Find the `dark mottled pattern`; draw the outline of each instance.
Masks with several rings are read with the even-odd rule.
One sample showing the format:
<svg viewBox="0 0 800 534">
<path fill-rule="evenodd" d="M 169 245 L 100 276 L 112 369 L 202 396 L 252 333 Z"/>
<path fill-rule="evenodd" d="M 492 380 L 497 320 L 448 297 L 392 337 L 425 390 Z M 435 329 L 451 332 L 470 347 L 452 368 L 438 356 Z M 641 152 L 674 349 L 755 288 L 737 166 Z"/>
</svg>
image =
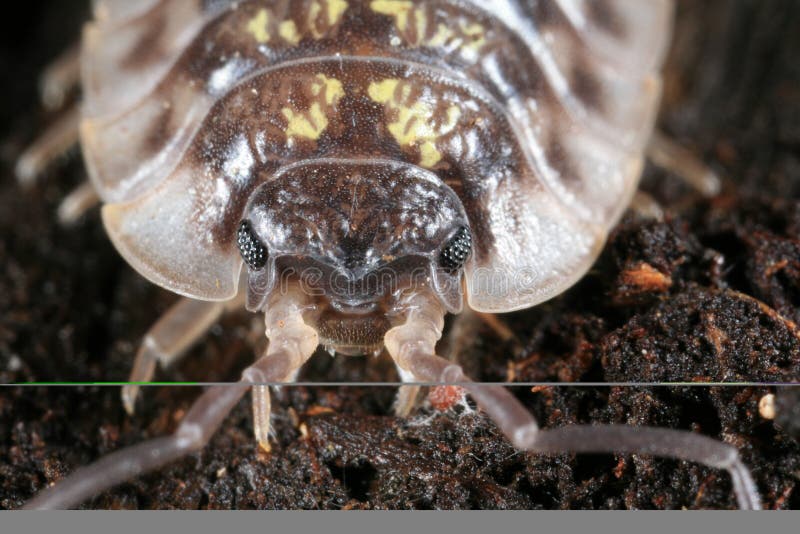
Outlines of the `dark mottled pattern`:
<svg viewBox="0 0 800 534">
<path fill-rule="evenodd" d="M 468 148 L 464 130 L 457 127 L 438 142 L 443 157 L 433 170 L 460 195 L 479 195 L 491 182 L 514 179 L 524 183 L 524 167 L 521 148 L 501 110 L 492 101 L 470 93 L 471 86 L 420 65 L 372 60 L 346 60 L 326 59 L 311 63 L 285 67 L 257 77 L 238 87 L 217 104 L 205 122 L 214 124 L 214 128 L 203 128 L 191 155 L 197 167 L 210 169 L 212 173 L 222 174 L 226 156 L 244 134 L 259 159 L 248 181 L 224 177 L 234 192 L 231 196 L 232 204 L 214 231 L 220 242 L 227 242 L 232 236 L 251 191 L 271 177 L 281 166 L 316 158 L 366 159 L 385 158 L 412 164 L 419 160 L 419 153 L 400 146 L 388 130 L 384 116 L 384 106 L 369 99 L 368 86 L 386 79 L 401 79 L 418 90 L 422 87 L 434 92 L 439 101 L 456 105 L 463 110 L 458 124 L 471 124 L 472 146 Z M 285 140 L 285 119 L 281 112 L 287 102 L 293 102 L 302 109 L 309 84 L 318 72 L 330 77 L 339 76 L 346 93 L 329 117 L 329 125 L 317 140 L 298 138 L 288 145 Z M 478 250 L 486 252 L 491 244 L 491 234 L 479 225 L 476 229 Z M 326 190 L 317 182 L 303 194 L 328 198 L 337 194 L 336 190 Z M 479 224 L 481 219 L 477 211 L 468 211 L 469 218 Z M 380 175 L 364 178 L 380 188 Z M 530 178 L 528 187 L 531 194 L 539 186 Z M 467 203 L 467 210 L 482 209 L 478 204 Z M 467 101 L 475 105 L 471 110 L 462 105 Z"/>
<path fill-rule="evenodd" d="M 458 273 L 438 269 L 438 258 L 449 237 L 469 222 L 456 194 L 433 175 L 413 166 L 390 161 L 312 161 L 288 168 L 254 192 L 245 213 L 246 219 L 261 243 L 271 252 L 266 272 L 251 276 L 248 299 L 256 309 L 261 300 L 278 282 L 275 277 L 280 275 L 282 284 L 288 277 L 300 279 L 308 293 L 325 297 L 325 301 L 346 302 L 353 305 L 380 302 L 385 303 L 367 318 L 365 309 L 359 318 L 350 322 L 355 329 L 361 319 L 380 322 L 388 327 L 385 313 L 399 288 L 428 283 L 432 277 L 436 278 L 440 293 L 452 308 L 457 308 L 462 298 Z M 381 338 L 375 334 L 366 347 L 377 345 Z M 335 322 L 322 317 L 321 326 Z"/>
<path fill-rule="evenodd" d="M 296 253 L 301 256 L 323 258 L 333 267 L 350 270 L 368 271 L 383 263 L 412 254 L 431 256 L 437 254 L 447 236 L 467 221 L 456 194 L 432 175 L 409 165 L 371 160 L 367 162 L 323 161 L 309 162 L 282 172 L 255 192 L 247 212 L 255 230 L 274 254 Z"/>
<path fill-rule="evenodd" d="M 456 1 L 427 2 L 423 8 L 429 21 L 422 30 L 410 22 L 406 32 L 396 32 L 393 17 L 373 12 L 363 3 L 352 2 L 340 21 L 319 38 L 313 36 L 307 19 L 311 0 L 287 3 L 252 0 L 239 3 L 236 10 L 220 9 L 226 2 L 210 2 L 205 9 L 222 12 L 209 21 L 156 89 L 152 98 L 169 100 L 176 87 L 208 84 L 219 69 L 234 60 L 241 66 L 233 83 L 285 62 L 312 57 L 383 57 L 401 61 L 407 71 L 393 73 L 408 79 L 419 63 L 433 68 L 429 77 L 434 80 L 440 77 L 459 79 L 484 92 L 501 107 L 510 100 L 522 97 L 533 98 L 543 106 L 559 111 L 563 104 L 545 79 L 542 67 L 516 33 L 489 14 Z M 256 134 L 254 121 L 276 134 L 272 142 L 276 148 L 284 126 L 279 110 L 290 98 L 303 109 L 304 99 L 285 85 L 277 89 L 263 76 L 265 86 L 257 87 L 252 81 L 240 86 L 230 85 L 229 90 L 240 94 L 244 88 L 262 90 L 269 96 L 272 107 L 269 117 L 253 116 L 246 100 L 225 96 L 208 115 L 195 151 L 198 165 L 220 164 L 219 154 L 225 149 L 225 140 L 217 139 L 211 147 L 207 133 L 232 141 L 233 129 L 220 128 L 220 123 L 246 125 L 250 139 Z M 435 170 L 446 181 L 471 180 L 473 187 L 453 187 L 463 197 L 474 225 L 477 249 L 484 252 L 491 247 L 493 237 L 483 222 L 486 218 L 483 195 L 474 189 L 479 182 L 496 180 L 492 170 L 499 164 L 512 169 L 522 191 L 531 192 L 525 184 L 537 180 L 535 172 L 519 151 L 499 162 L 484 142 L 470 157 L 475 161 L 470 165 L 451 161 Z M 351 132 L 344 132 L 338 152 L 340 158 L 349 150 L 355 158 L 365 155 L 404 159 L 403 153 L 391 142 L 376 143 L 373 133 L 385 120 L 372 102 L 357 102 L 352 99 L 342 104 L 343 111 L 361 119 L 359 125 L 343 116 L 340 129 L 349 128 Z M 485 43 L 474 57 L 460 53 L 452 45 L 424 46 L 424 41 L 433 39 L 440 24 L 456 29 L 476 23 L 485 28 Z M 483 116 L 459 126 L 463 133 L 472 128 L 494 140 L 508 138 L 507 144 L 515 143 L 499 108 L 485 111 Z M 587 64 L 581 63 L 570 74 L 577 98 L 590 108 L 601 109 L 600 88 Z M 566 25 L 563 15 L 553 2 L 532 2 L 525 8 L 541 27 Z M 245 199 L 234 199 L 230 212 L 213 231 L 223 243 L 232 240 Z M 166 126 L 169 110 L 165 110 L 161 123 L 149 136 L 148 150 L 156 152 L 182 124 L 179 119 Z M 242 29 L 265 7 L 270 9 L 269 42 L 259 44 L 252 34 Z M 557 147 L 559 132 L 555 129 L 551 146 L 543 148 L 558 156 L 550 162 L 564 179 L 577 179 L 567 155 Z M 296 45 L 278 37 L 278 24 L 280 20 L 294 22 L 302 40 Z M 290 163 L 313 154 L 299 153 L 275 155 L 261 171 L 261 178 L 279 162 Z M 353 72 L 341 72 L 340 76 L 355 79 L 376 75 L 352 61 Z M 318 71 L 336 71 L 312 62 L 305 69 L 310 77 Z M 391 40 L 392 35 L 423 42 L 422 46 Z M 143 38 L 142 47 L 156 37 L 149 32 Z M 323 140 L 317 155 L 329 155 L 324 148 L 328 140 Z"/>
</svg>

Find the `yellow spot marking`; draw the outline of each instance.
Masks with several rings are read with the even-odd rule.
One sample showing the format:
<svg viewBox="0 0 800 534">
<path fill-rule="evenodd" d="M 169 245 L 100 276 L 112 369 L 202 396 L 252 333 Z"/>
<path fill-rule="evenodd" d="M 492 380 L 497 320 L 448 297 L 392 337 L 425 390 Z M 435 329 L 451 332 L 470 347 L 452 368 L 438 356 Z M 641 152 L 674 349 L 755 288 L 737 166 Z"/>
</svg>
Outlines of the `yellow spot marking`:
<svg viewBox="0 0 800 534">
<path fill-rule="evenodd" d="M 395 17 L 395 22 L 399 31 L 403 32 L 408 28 L 409 14 L 413 8 L 413 2 L 406 0 L 375 0 L 369 5 L 374 12 Z"/>
<path fill-rule="evenodd" d="M 322 35 L 318 35 L 315 29 L 315 22 L 321 11 L 322 7 L 319 1 L 313 1 L 309 9 L 309 25 L 312 29 L 312 33 L 314 33 L 315 37 L 318 38 Z"/>
<path fill-rule="evenodd" d="M 328 30 L 339 23 L 344 13 L 348 9 L 348 4 L 345 0 L 314 0 L 309 8 L 309 12 L 308 23 L 310 31 L 314 38 L 319 39 L 326 36 Z M 325 19 L 323 23 L 319 24 L 318 19 L 323 10 L 323 1 L 326 7 L 325 12 Z"/>
<path fill-rule="evenodd" d="M 472 38 L 472 40 L 464 45 L 464 47 L 478 53 L 482 47 L 486 44 L 485 29 L 480 23 L 467 24 L 462 22 L 461 29 L 466 36 Z"/>
<path fill-rule="evenodd" d="M 415 9 L 414 14 L 416 26 L 416 40 L 412 44 L 418 46 L 423 40 L 427 30 L 427 16 L 425 12 L 421 9 Z"/>
<path fill-rule="evenodd" d="M 328 0 L 327 11 L 328 22 L 332 25 L 337 24 L 348 7 L 348 3 L 343 0 Z"/>
<path fill-rule="evenodd" d="M 443 23 L 439 23 L 436 32 L 427 44 L 432 47 L 438 47 L 443 46 L 454 37 L 454 33 L 448 26 Z"/>
<path fill-rule="evenodd" d="M 441 160 L 442 155 L 436 147 L 436 141 L 441 137 L 453 131 L 461 115 L 461 111 L 456 105 L 452 105 L 447 109 L 445 120 L 438 124 L 433 120 L 434 112 L 433 106 L 424 101 L 409 102 L 411 86 L 407 84 L 400 86 L 400 79 L 387 79 L 379 82 L 373 82 L 368 88 L 368 95 L 375 102 L 382 103 L 387 106 L 387 110 L 396 114 L 396 120 L 387 125 L 387 129 L 400 146 L 406 147 L 417 146 L 420 152 L 420 165 L 429 168 L 434 166 Z M 400 90 L 398 95 L 398 86 Z"/>
<path fill-rule="evenodd" d="M 263 44 L 269 42 L 270 38 L 268 27 L 270 19 L 270 14 L 267 9 L 262 9 L 247 23 L 247 32 L 253 35 L 258 43 Z"/>
<path fill-rule="evenodd" d="M 319 96 L 322 92 L 325 103 L 329 106 L 333 104 L 345 95 L 342 84 L 340 81 L 334 78 L 329 78 L 323 74 L 318 74 L 315 81 L 311 86 L 312 95 Z"/>
<path fill-rule="evenodd" d="M 399 33 L 404 36 L 409 43 L 415 46 L 419 46 L 423 41 L 427 30 L 428 20 L 427 16 L 424 10 L 420 8 L 415 8 L 412 2 L 405 0 L 376 0 L 370 3 L 371 9 L 378 13 L 394 17 L 395 21 L 395 25 Z M 409 31 L 411 22 L 414 26 L 412 35 Z"/>
<path fill-rule="evenodd" d="M 286 130 L 287 138 L 299 137 L 313 140 L 317 140 L 328 126 L 328 119 L 322 111 L 319 103 L 315 102 L 311 106 L 308 112 L 308 116 L 301 113 L 297 113 L 293 110 L 289 108 L 283 108 L 282 113 L 288 122 Z"/>
<path fill-rule="evenodd" d="M 327 113 L 323 109 L 323 103 L 327 109 L 334 105 L 345 94 L 341 82 L 333 78 L 329 78 L 323 74 L 318 74 L 310 86 L 310 92 L 316 99 L 310 106 L 306 113 L 296 111 L 288 107 L 282 108 L 281 112 L 288 122 L 285 132 L 288 139 L 296 137 L 318 140 L 329 124 Z"/>
<path fill-rule="evenodd" d="M 408 13 L 413 9 L 413 3 L 408 0 L 375 0 L 370 3 L 370 8 L 375 12 L 382 14 L 394 16 L 403 16 L 407 18 Z"/>
<path fill-rule="evenodd" d="M 436 47 L 443 46 L 452 40 L 457 39 L 455 46 L 463 52 L 478 53 L 486 44 L 485 28 L 480 23 L 471 23 L 467 20 L 461 20 L 458 25 L 458 31 L 454 31 L 447 23 L 439 23 L 433 36 L 429 40 L 424 39 L 427 33 L 429 21 L 426 12 L 421 8 L 415 7 L 411 1 L 405 0 L 374 0 L 369 5 L 374 12 L 394 17 L 396 29 L 409 45 Z"/>
<path fill-rule="evenodd" d="M 421 155 L 420 164 L 422 167 L 429 168 L 437 164 L 441 159 L 441 153 L 436 148 L 435 144 L 430 141 L 425 141 L 420 147 L 420 151 Z"/>
<path fill-rule="evenodd" d="M 378 103 L 387 103 L 393 100 L 395 91 L 400 81 L 397 79 L 387 79 L 380 82 L 375 82 L 371 83 L 368 89 L 368 96 L 374 101 Z"/>
<path fill-rule="evenodd" d="M 279 28 L 279 35 L 287 42 L 293 45 L 299 44 L 301 37 L 293 20 L 287 20 L 280 23 Z"/>
</svg>

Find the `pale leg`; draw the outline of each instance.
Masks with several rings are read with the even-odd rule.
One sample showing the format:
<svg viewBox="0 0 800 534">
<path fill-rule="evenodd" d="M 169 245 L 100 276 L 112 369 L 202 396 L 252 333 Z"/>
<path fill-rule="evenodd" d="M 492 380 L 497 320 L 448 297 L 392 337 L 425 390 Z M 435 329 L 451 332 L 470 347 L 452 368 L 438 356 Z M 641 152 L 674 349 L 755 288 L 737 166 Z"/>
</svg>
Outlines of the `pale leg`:
<svg viewBox="0 0 800 534">
<path fill-rule="evenodd" d="M 53 123 L 28 147 L 23 152 L 17 161 L 15 171 L 19 183 L 24 187 L 30 187 L 51 163 L 78 143 L 80 115 L 77 105 L 67 111 Z"/>
<path fill-rule="evenodd" d="M 42 134 L 29 145 L 18 159 L 15 170 L 19 183 L 24 187 L 30 187 L 52 162 L 75 146 L 79 140 L 80 109 L 78 103 L 73 103 L 61 116 L 46 128 Z M 75 45 L 63 54 L 45 70 L 41 82 L 41 98 L 45 107 L 50 110 L 60 109 L 64 104 L 68 94 L 78 86 L 80 79 L 80 46 Z M 76 188 L 63 200 L 58 209 L 58 220 L 63 225 L 72 224 L 90 209 L 99 203 L 99 197 L 91 184 L 87 181 Z"/>
<path fill-rule="evenodd" d="M 717 195 L 721 189 L 721 181 L 717 174 L 706 165 L 694 154 L 686 148 L 681 146 L 661 132 L 655 131 L 647 148 L 647 155 L 654 164 L 668 170 L 685 181 L 689 185 L 705 196 L 711 197 Z"/>
<path fill-rule="evenodd" d="M 504 343 L 510 344 L 513 351 L 518 352 L 522 350 L 521 344 L 512 330 L 497 315 L 479 312 L 466 308 L 454 320 L 445 341 L 444 354 L 452 361 L 457 361 L 458 356 L 467 353 L 477 342 L 482 325 L 486 326 Z M 399 387 L 397 396 L 394 405 L 394 413 L 399 417 L 407 417 L 416 405 L 421 387 L 417 385 L 404 385 Z M 408 375 L 400 377 L 405 381 L 415 381 L 413 376 Z"/>
<path fill-rule="evenodd" d="M 650 195 L 643 191 L 640 190 L 635 193 L 631 203 L 630 208 L 640 216 L 646 219 L 651 219 L 660 222 L 664 221 L 664 211 L 660 204 Z"/>
<path fill-rule="evenodd" d="M 19 183 L 24 187 L 30 187 L 52 162 L 78 143 L 78 133 L 79 117 L 77 107 L 73 107 L 47 128 L 43 134 L 35 140 L 22 154 L 17 161 L 15 170 Z M 96 191 L 90 182 L 86 181 L 74 189 L 60 204 L 58 210 L 58 220 L 63 225 L 72 224 L 88 211 L 99 203 L 100 199 Z"/>
<path fill-rule="evenodd" d="M 57 215 L 60 224 L 66 226 L 72 225 L 93 207 L 99 204 L 100 200 L 91 182 L 87 181 L 81 184 L 63 199 L 58 208 Z"/>
<path fill-rule="evenodd" d="M 225 303 L 200 301 L 183 297 L 165 313 L 147 333 L 137 354 L 129 379 L 130 384 L 125 385 L 122 390 L 122 398 L 125 409 L 129 414 L 133 414 L 140 387 L 138 383 L 151 381 L 157 364 L 165 368 L 176 362 L 195 343 L 199 340 L 218 319 L 226 307 Z"/>
<path fill-rule="evenodd" d="M 403 385 L 399 386 L 397 392 L 393 406 L 393 410 L 396 416 L 403 418 L 408 417 L 413 409 L 417 406 L 419 397 L 421 390 L 421 386 L 412 384 L 413 385 Z M 407 381 L 413 381 L 413 377 L 412 379 Z"/>
<path fill-rule="evenodd" d="M 47 67 L 42 76 L 40 88 L 42 102 L 47 109 L 53 110 L 61 108 L 70 92 L 74 90 L 80 82 L 80 45 L 76 44 L 66 51 Z"/>
<path fill-rule="evenodd" d="M 270 386 L 264 385 L 254 385 L 251 392 L 252 398 L 253 424 L 255 438 L 262 450 L 269 453 L 271 450 L 271 446 L 269 442 L 269 434 L 271 426 L 270 418 L 271 416 L 271 401 Z"/>
<path fill-rule="evenodd" d="M 46 129 L 24 152 L 17 162 L 16 171 L 18 179 L 23 186 L 30 185 L 51 162 L 78 142 L 78 135 L 80 116 L 78 104 L 73 104 L 63 115 Z M 80 80 L 80 47 L 76 44 L 63 54 L 44 71 L 40 84 L 41 98 L 45 107 L 50 110 L 60 109 L 64 105 L 66 95 L 78 85 Z"/>
</svg>

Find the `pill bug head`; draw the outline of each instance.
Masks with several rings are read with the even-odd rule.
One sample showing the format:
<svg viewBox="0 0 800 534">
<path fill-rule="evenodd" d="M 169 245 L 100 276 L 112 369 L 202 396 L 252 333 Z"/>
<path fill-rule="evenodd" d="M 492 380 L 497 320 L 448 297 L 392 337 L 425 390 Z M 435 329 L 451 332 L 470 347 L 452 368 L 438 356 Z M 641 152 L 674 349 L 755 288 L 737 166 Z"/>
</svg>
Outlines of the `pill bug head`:
<svg viewBox="0 0 800 534">
<path fill-rule="evenodd" d="M 322 344 L 344 354 L 358 354 L 380 349 L 384 334 L 402 318 L 403 304 L 412 293 L 429 292 L 450 312 L 459 313 L 463 303 L 462 274 L 471 254 L 472 239 L 464 207 L 454 191 L 431 173 L 412 165 L 378 160 L 353 161 L 317 160 L 286 167 L 252 193 L 237 231 L 237 244 L 246 267 L 248 310 L 259 311 L 283 292 L 299 289 L 312 300 L 304 319 L 318 330 Z"/>
</svg>

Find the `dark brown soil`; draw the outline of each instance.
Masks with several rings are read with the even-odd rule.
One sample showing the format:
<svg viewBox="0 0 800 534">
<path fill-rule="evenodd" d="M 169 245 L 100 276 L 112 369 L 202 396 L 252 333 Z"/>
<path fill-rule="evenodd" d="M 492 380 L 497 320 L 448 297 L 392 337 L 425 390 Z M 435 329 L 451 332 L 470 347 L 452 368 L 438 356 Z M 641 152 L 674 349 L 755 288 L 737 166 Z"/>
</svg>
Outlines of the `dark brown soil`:
<svg viewBox="0 0 800 534">
<path fill-rule="evenodd" d="M 664 223 L 628 214 L 615 231 L 599 263 L 577 286 L 547 304 L 503 318 L 519 338 L 516 343 L 502 343 L 485 327 L 462 361 L 475 379 L 566 382 L 739 381 L 784 383 L 800 381 L 800 104 L 800 6 L 795 1 L 723 0 L 700 2 L 683 0 L 668 72 L 661 127 L 696 152 L 725 177 L 725 190 L 715 198 L 705 200 L 663 170 L 648 167 L 642 186 L 668 210 Z M 255 450 L 248 402 L 241 402 L 203 452 L 99 496 L 84 506 L 98 508 L 734 508 L 727 475 L 692 464 L 642 457 L 598 455 L 548 457 L 516 453 L 488 420 L 463 408 L 441 413 L 424 406 L 407 421 L 391 416 L 394 387 L 289 387 L 275 404 L 275 444 L 271 456 Z M 97 211 L 71 229 L 56 226 L 54 212 L 59 200 L 83 177 L 78 156 L 61 162 L 32 192 L 21 192 L 11 176 L 11 163 L 22 145 L 50 119 L 37 111 L 35 80 L 44 63 L 75 36 L 84 11 L 41 0 L 28 2 L 29 13 L 2 22 L 0 135 L 3 161 L 0 171 L 0 383 L 65 380 L 125 380 L 141 335 L 176 298 L 141 279 L 117 255 L 104 235 Z M 734 444 L 752 469 L 767 508 L 800 508 L 800 388 L 766 386 L 683 387 L 518 387 L 514 391 L 547 428 L 578 422 L 611 422 L 665 426 L 697 431 Z M 116 387 L 7 387 L 0 389 L 0 508 L 16 508 L 40 489 L 112 450 L 170 432 L 200 392 L 195 387 L 148 387 L 135 417 L 124 414 Z M 252 317 L 242 314 L 225 318 L 179 367 L 158 375 L 167 380 L 233 381 L 263 342 Z M 311 380 L 396 380 L 386 360 L 332 358 L 318 353 L 302 375 Z M 776 422 L 762 417 L 758 402 L 768 393 L 776 393 Z"/>
</svg>

